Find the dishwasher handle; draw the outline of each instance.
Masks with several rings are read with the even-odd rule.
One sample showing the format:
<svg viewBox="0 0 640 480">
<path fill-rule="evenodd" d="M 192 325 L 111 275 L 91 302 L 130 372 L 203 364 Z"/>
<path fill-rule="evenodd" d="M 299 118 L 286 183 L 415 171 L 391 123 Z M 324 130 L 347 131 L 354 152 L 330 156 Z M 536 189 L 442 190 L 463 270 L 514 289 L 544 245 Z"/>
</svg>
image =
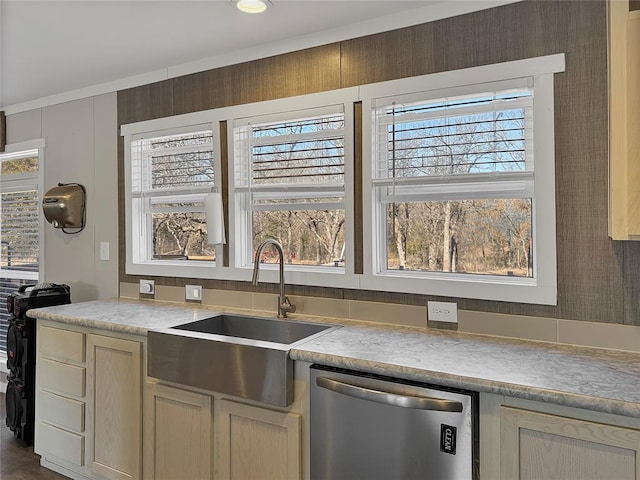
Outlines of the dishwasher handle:
<svg viewBox="0 0 640 480">
<path fill-rule="evenodd" d="M 316 378 L 316 384 L 320 387 L 327 389 L 331 391 L 360 399 L 391 405 L 407 408 L 449 412 L 462 412 L 463 408 L 462 403 L 458 401 L 438 398 L 414 395 L 402 395 L 390 392 L 376 390 L 320 376 Z"/>
</svg>

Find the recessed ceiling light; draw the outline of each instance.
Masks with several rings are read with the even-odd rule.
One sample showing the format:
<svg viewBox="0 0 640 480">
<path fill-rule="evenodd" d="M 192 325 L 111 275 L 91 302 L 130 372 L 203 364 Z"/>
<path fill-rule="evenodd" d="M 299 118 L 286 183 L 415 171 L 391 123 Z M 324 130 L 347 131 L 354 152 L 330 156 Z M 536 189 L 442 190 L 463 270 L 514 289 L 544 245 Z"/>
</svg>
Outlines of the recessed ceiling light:
<svg viewBox="0 0 640 480">
<path fill-rule="evenodd" d="M 238 0 L 235 2 L 237 8 L 241 11 L 247 13 L 261 13 L 267 10 L 267 8 L 273 4 L 268 0 Z"/>
</svg>

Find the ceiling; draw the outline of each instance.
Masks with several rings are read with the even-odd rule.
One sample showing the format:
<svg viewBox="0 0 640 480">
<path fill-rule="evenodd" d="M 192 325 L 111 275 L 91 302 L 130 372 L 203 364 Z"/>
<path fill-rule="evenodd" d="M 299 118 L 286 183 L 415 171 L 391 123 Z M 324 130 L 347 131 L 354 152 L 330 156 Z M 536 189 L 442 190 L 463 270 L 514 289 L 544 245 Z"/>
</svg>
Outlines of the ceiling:
<svg viewBox="0 0 640 480">
<path fill-rule="evenodd" d="M 73 1 L 43 0 L 0 0 L 0 108 L 10 113 L 70 99 L 69 92 L 82 96 L 115 90 L 216 67 L 428 21 L 509 2 L 502 0 L 429 0 L 353 1 L 273 0 L 273 7 L 261 15 L 244 14 L 233 8 L 229 0 L 108 0 L 77 0 Z"/>
</svg>

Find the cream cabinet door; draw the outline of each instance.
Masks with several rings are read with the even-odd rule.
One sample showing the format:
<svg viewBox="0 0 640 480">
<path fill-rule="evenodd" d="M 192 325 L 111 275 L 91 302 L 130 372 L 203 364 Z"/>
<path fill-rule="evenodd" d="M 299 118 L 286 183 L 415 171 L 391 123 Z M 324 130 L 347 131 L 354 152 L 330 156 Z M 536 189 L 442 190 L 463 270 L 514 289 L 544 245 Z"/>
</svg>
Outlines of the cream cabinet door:
<svg viewBox="0 0 640 480">
<path fill-rule="evenodd" d="M 541 480 L 545 479 L 564 480 L 640 480 L 640 431 L 633 429 L 552 415 L 508 407 L 500 407 L 500 462 L 501 480 Z"/>
<path fill-rule="evenodd" d="M 285 413 L 225 400 L 220 400 L 217 416 L 218 473 L 222 479 L 243 480 L 280 480 L 301 478 L 301 446 L 301 416 L 294 413 Z"/>
<path fill-rule="evenodd" d="M 630 10 L 630 0 L 610 0 L 608 13 L 609 107 L 610 160 L 609 183 L 609 234 L 615 240 L 640 240 L 640 192 L 637 187 L 640 180 L 640 117 L 640 10 Z"/>
<path fill-rule="evenodd" d="M 93 473 L 105 478 L 116 480 L 141 478 L 141 385 L 142 373 L 141 352 L 142 346 L 140 342 L 92 334 L 88 334 L 87 339 L 88 366 L 87 371 L 87 410 L 90 435 L 88 439 L 87 452 L 88 462 Z"/>
<path fill-rule="evenodd" d="M 211 397 L 170 387 L 147 381 L 145 395 L 144 434 L 144 478 L 152 480 L 175 480 L 179 479 L 200 480 L 210 480 L 212 476 L 213 417 Z"/>
</svg>

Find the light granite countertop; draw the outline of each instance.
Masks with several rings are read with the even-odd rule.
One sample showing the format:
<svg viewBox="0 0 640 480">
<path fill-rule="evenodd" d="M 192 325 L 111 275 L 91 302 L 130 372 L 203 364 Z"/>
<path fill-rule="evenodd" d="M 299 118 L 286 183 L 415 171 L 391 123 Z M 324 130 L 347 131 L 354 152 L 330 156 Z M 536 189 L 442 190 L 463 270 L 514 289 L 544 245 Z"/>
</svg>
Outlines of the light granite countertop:
<svg viewBox="0 0 640 480">
<path fill-rule="evenodd" d="M 167 328 L 177 325 L 207 318 L 219 311 L 214 308 L 201 306 L 197 304 L 184 304 L 117 298 L 112 299 L 89 301 L 29 310 L 28 315 L 39 319 L 48 320 L 140 336 L 146 336 L 148 330 L 153 329 Z"/>
<path fill-rule="evenodd" d="M 439 330 L 363 325 L 345 321 L 345 326 L 297 345 L 289 354 L 293 359 L 437 384 L 541 401 L 640 418 L 640 354 L 629 352 L 459 333 Z M 209 317 L 220 309 L 189 304 L 168 303 L 143 300 L 112 299 L 79 303 L 31 310 L 29 314 L 38 318 L 117 332 L 143 336 L 151 329 L 160 329 Z M 296 319 L 313 320 L 334 323 L 341 320 L 296 315 Z"/>
</svg>

